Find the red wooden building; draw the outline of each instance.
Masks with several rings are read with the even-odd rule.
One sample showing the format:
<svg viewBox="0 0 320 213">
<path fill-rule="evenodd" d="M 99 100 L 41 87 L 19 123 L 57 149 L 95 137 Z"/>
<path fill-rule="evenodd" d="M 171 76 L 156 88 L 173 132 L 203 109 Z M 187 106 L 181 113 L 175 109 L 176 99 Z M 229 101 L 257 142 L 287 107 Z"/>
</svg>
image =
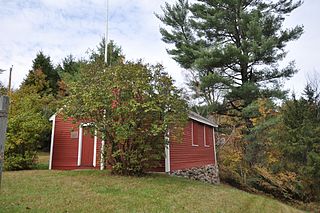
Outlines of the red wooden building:
<svg viewBox="0 0 320 213">
<path fill-rule="evenodd" d="M 105 166 L 102 161 L 101 151 L 104 145 L 98 138 L 86 133 L 88 129 L 84 123 L 73 124 L 71 119 L 65 120 L 60 116 L 56 114 L 51 117 L 52 125 L 52 130 L 50 154 L 49 169 L 59 169 L 63 170 L 82 169 L 103 169 Z M 168 172 L 195 167 L 199 167 L 207 165 L 216 165 L 215 135 L 214 128 L 218 126 L 213 122 L 195 113 L 191 112 L 189 115 L 189 121 L 184 131 L 183 143 L 175 143 L 171 140 L 169 145 L 165 149 L 165 159 L 164 168 L 159 168 L 158 171 Z"/>
</svg>

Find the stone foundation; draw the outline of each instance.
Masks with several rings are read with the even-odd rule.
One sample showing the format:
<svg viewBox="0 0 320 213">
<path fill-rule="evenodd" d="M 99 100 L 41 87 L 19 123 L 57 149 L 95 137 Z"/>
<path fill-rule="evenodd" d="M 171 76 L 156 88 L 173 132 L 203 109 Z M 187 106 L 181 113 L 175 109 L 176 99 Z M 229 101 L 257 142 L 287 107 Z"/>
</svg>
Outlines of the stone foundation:
<svg viewBox="0 0 320 213">
<path fill-rule="evenodd" d="M 206 165 L 208 166 L 190 168 L 190 169 L 181 170 L 177 170 L 171 173 L 171 175 L 176 176 L 178 176 L 188 178 L 193 180 L 197 180 L 213 184 L 218 184 L 220 183 L 218 167 L 214 165 Z"/>
</svg>

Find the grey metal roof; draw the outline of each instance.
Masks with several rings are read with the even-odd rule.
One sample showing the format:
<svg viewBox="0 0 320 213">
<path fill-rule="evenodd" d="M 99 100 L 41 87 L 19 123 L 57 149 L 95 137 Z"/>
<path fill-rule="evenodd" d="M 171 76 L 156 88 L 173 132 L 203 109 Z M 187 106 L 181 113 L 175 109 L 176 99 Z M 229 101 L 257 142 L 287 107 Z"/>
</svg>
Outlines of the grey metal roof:
<svg viewBox="0 0 320 213">
<path fill-rule="evenodd" d="M 189 114 L 189 118 L 193 120 L 197 121 L 201 123 L 203 123 L 213 127 L 218 127 L 218 125 L 214 122 L 196 113 L 192 111 L 190 111 Z"/>
</svg>

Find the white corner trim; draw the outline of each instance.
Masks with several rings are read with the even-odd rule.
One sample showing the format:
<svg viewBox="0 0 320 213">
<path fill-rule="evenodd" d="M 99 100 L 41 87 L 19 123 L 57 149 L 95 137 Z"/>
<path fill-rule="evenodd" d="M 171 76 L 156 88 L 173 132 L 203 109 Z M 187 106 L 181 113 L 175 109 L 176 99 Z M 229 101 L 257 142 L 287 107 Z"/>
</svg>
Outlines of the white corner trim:
<svg viewBox="0 0 320 213">
<path fill-rule="evenodd" d="M 53 114 L 49 119 L 49 121 L 54 121 L 55 118 L 57 113 Z"/>
<path fill-rule="evenodd" d="M 171 171 L 170 158 L 170 139 L 169 132 L 165 137 L 165 139 L 167 143 L 165 146 L 165 172 L 168 173 Z"/>
<path fill-rule="evenodd" d="M 165 145 L 165 172 L 168 173 L 171 171 L 170 158 L 170 144 L 166 144 L 168 145 Z"/>
<path fill-rule="evenodd" d="M 100 165 L 100 170 L 104 170 L 105 165 L 104 164 L 105 159 L 104 158 L 104 151 L 105 143 L 104 139 L 101 143 L 101 150 Z"/>
<path fill-rule="evenodd" d="M 212 133 L 213 141 L 214 152 L 215 166 L 219 167 L 218 166 L 216 152 L 216 148 L 215 135 L 214 128 L 212 128 L 213 134 Z"/>
<path fill-rule="evenodd" d="M 55 128 L 56 114 L 52 115 L 54 116 L 51 116 L 49 120 L 52 121 L 52 129 L 51 138 L 50 151 L 49 166 L 49 170 L 53 169 L 52 168 L 53 152 L 54 138 Z"/>
<path fill-rule="evenodd" d="M 79 133 L 78 148 L 78 157 L 77 166 L 80 166 L 81 164 L 82 147 L 83 129 L 83 128 L 81 124 L 80 123 L 79 129 Z"/>
<path fill-rule="evenodd" d="M 93 157 L 93 166 L 96 167 L 96 163 L 97 151 L 96 153 L 97 145 L 97 138 L 98 140 L 97 135 L 97 130 L 95 130 L 94 140 L 94 144 Z"/>
</svg>

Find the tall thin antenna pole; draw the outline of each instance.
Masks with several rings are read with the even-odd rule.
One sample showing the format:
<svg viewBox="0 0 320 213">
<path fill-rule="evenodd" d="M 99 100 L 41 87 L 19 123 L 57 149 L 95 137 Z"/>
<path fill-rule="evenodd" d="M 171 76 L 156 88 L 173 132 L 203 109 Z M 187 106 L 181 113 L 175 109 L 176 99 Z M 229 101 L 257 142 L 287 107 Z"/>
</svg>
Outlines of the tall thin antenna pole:
<svg viewBox="0 0 320 213">
<path fill-rule="evenodd" d="M 11 95 L 11 87 L 12 73 L 13 65 L 12 65 L 9 72 L 9 78 L 8 93 L 9 98 Z"/>
<path fill-rule="evenodd" d="M 108 43 L 109 37 L 108 33 L 109 23 L 109 1 L 107 0 L 105 1 L 106 7 L 106 19 L 105 44 L 105 63 L 108 67 Z M 103 170 L 105 167 L 105 161 L 106 163 L 105 156 L 105 147 L 106 135 L 104 131 L 102 133 L 101 153 L 100 166 L 100 170 Z M 106 110 L 104 110 L 104 114 L 103 116 L 105 119 L 106 115 Z M 104 73 L 106 70 L 107 69 L 104 69 Z"/>
<path fill-rule="evenodd" d="M 105 40 L 105 62 L 108 66 L 108 41 L 109 37 L 108 32 L 109 34 L 108 30 L 109 26 L 109 2 L 110 1 L 106 0 L 106 25 Z"/>
</svg>

